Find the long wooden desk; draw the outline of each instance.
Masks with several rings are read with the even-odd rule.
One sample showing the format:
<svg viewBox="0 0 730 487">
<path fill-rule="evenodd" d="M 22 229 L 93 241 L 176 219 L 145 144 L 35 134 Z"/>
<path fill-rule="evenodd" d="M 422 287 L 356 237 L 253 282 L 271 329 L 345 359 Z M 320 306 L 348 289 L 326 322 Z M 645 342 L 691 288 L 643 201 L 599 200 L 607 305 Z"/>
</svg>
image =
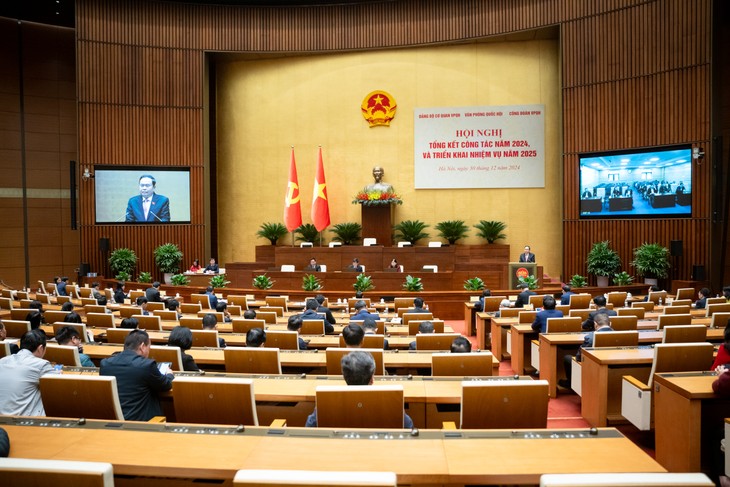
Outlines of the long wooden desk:
<svg viewBox="0 0 730 487">
<path fill-rule="evenodd" d="M 540 334 L 539 343 L 540 379 L 549 381 L 549 397 L 557 397 L 557 379 L 564 377 L 563 362 L 563 356 L 569 352 L 574 352 L 584 341 L 585 333 L 554 333 L 550 334 Z M 643 344 L 660 343 L 663 338 L 663 332 L 656 330 L 641 330 L 639 334 L 639 342 Z M 724 329 L 707 329 L 707 341 L 722 341 L 724 337 Z"/>
<path fill-rule="evenodd" d="M 384 364 L 387 369 L 423 370 L 430 370 L 432 352 L 424 351 L 384 351 Z M 305 369 L 316 370 L 326 368 L 326 353 L 321 351 L 308 351 L 280 350 L 280 359 L 282 368 L 298 370 Z M 200 366 L 216 366 L 221 369 L 225 364 L 223 349 L 192 348 L 188 352 Z M 110 356 L 114 353 L 123 350 L 123 345 L 107 344 L 102 345 L 96 344 L 86 344 L 83 351 L 96 361 Z M 499 362 L 493 358 L 493 375 L 498 375 Z"/>
<path fill-rule="evenodd" d="M 111 462 L 116 476 L 127 476 L 124 481 L 133 482 L 135 477 L 162 478 L 191 482 L 207 480 L 229 485 L 237 470 L 245 468 L 269 469 L 338 470 L 344 468 L 337 460 L 346 451 L 357 451 L 357 469 L 364 471 L 395 471 L 398 485 L 537 484 L 542 473 L 590 472 L 663 472 L 663 468 L 629 440 L 613 429 L 599 429 L 594 436 L 586 430 L 553 430 L 529 431 L 481 430 L 457 432 L 422 430 L 414 437 L 403 430 L 347 430 L 288 428 L 275 430 L 264 427 L 247 427 L 242 433 L 235 429 L 167 424 L 127 423 L 92 421 L 80 426 L 76 421 L 1 417 L 0 424 L 9 432 L 13 457 L 62 460 Z"/>
<path fill-rule="evenodd" d="M 713 457 L 713 449 L 719 449 L 718 441 L 722 434 L 724 418 L 730 417 L 730 398 L 721 398 L 712 392 L 712 383 L 717 379 L 717 375 L 711 372 L 657 373 L 654 378 L 655 424 L 656 459 L 670 472 L 694 472 L 701 471 L 703 458 L 708 461 Z"/>
<path fill-rule="evenodd" d="M 604 348 L 584 349 L 582 353 L 582 385 L 581 408 L 582 415 L 593 427 L 606 426 L 611 421 L 624 420 L 620 413 L 621 403 L 621 383 L 623 375 L 631 375 L 644 382 L 648 380 L 655 350 L 651 347 L 639 347 L 637 348 Z"/>
<path fill-rule="evenodd" d="M 512 324 L 510 327 L 511 350 L 510 355 L 511 365 L 514 372 L 518 374 L 526 373 L 526 371 L 533 372 L 531 364 L 531 341 L 538 338 L 538 333 L 532 330 L 531 324 Z M 513 318 L 513 323 L 516 323 L 517 319 Z"/>
</svg>

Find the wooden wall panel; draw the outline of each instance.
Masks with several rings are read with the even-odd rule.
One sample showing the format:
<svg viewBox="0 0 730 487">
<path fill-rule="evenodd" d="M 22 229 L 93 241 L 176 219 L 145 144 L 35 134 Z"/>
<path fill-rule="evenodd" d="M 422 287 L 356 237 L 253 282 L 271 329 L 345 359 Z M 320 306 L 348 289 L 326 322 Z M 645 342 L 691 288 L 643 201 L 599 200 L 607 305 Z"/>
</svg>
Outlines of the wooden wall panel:
<svg viewBox="0 0 730 487">
<path fill-rule="evenodd" d="M 85 164 L 178 164 L 183 159 L 195 166 L 193 173 L 194 212 L 193 225 L 162 227 L 93 227 L 93 215 L 87 210 L 83 212 L 84 233 L 82 245 L 84 257 L 94 261 L 98 237 L 105 233 L 126 246 L 140 245 L 145 252 L 154 246 L 145 236 L 183 242 L 189 255 L 200 256 L 204 239 L 203 212 L 203 169 L 195 169 L 205 160 L 203 107 L 204 53 L 214 51 L 278 54 L 388 48 L 464 41 L 558 25 L 561 33 L 563 113 L 564 189 L 564 276 L 584 272 L 585 254 L 595 240 L 610 239 L 627 262 L 632 248 L 645 241 L 683 240 L 685 253 L 674 277 L 687 279 L 690 264 L 709 264 L 709 235 L 711 172 L 708 165 L 696 166 L 691 219 L 582 221 L 578 219 L 577 182 L 577 155 L 582 152 L 692 143 L 710 152 L 711 60 L 711 0 L 489 0 L 425 0 L 292 8 L 189 5 L 137 0 L 78 0 L 77 5 L 80 159 Z M 93 203 L 93 192 L 82 189 L 81 198 L 87 208 Z"/>
</svg>

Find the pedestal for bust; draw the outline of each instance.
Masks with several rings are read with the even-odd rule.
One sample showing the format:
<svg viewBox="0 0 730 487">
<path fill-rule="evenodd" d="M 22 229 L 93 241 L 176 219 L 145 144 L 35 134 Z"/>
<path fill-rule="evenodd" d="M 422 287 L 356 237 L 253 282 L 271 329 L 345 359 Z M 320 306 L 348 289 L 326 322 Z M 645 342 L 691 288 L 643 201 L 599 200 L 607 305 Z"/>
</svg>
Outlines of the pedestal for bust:
<svg viewBox="0 0 730 487">
<path fill-rule="evenodd" d="M 393 204 L 375 205 L 361 205 L 362 238 L 377 238 L 377 245 L 392 246 L 392 234 Z"/>
</svg>

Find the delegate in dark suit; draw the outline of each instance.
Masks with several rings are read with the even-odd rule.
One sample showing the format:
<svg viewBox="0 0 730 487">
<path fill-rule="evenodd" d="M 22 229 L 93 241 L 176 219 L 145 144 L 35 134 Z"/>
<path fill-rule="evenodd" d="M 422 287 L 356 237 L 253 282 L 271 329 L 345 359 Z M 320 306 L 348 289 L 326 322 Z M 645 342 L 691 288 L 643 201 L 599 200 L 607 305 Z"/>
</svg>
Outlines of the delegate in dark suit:
<svg viewBox="0 0 730 487">
<path fill-rule="evenodd" d="M 145 290 L 145 297 L 147 298 L 148 302 L 162 302 L 162 301 L 159 289 L 153 286 Z"/>
<path fill-rule="evenodd" d="M 317 313 L 316 311 L 310 309 L 306 309 L 300 316 L 302 321 L 309 320 L 323 320 L 324 322 L 325 333 L 334 333 L 334 327 L 327 320 L 325 315 Z"/>
<path fill-rule="evenodd" d="M 532 324 L 532 329 L 540 333 L 545 333 L 547 328 L 547 320 L 550 318 L 558 318 L 563 317 L 563 312 L 559 310 L 553 309 L 544 309 L 536 314 L 535 319 Z"/>
<path fill-rule="evenodd" d="M 154 193 L 151 199 L 150 206 L 147 217 L 144 216 L 143 199 L 141 195 L 135 196 L 129 199 L 127 208 L 125 222 L 169 222 L 170 218 L 169 199 L 165 196 Z"/>
<path fill-rule="evenodd" d="M 369 313 L 366 308 L 362 308 L 364 309 L 361 309 L 355 314 L 351 317 L 351 320 L 363 320 L 367 318 L 370 318 L 376 321 L 380 320 L 379 314 Z"/>
<path fill-rule="evenodd" d="M 526 289 L 519 293 L 515 302 L 515 308 L 521 308 L 525 306 L 523 305 L 529 304 L 529 296 L 538 294 L 530 289 Z"/>
<path fill-rule="evenodd" d="M 103 376 L 115 376 L 120 403 L 125 420 L 146 421 L 154 417 L 164 415 L 157 396 L 159 392 L 169 391 L 172 387 L 173 376 L 160 374 L 155 361 L 144 357 L 130 350 L 125 350 L 107 359 L 102 360 L 99 374 Z"/>
<path fill-rule="evenodd" d="M 536 262 L 535 261 L 535 254 L 530 252 L 526 253 L 520 254 L 519 262 L 532 263 Z"/>
</svg>

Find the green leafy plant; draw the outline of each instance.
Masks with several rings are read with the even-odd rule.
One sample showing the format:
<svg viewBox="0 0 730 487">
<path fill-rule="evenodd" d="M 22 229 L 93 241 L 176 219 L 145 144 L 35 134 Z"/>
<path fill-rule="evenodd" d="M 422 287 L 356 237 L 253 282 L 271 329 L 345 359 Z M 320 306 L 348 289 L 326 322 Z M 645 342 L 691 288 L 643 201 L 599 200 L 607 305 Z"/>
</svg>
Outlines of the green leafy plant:
<svg viewBox="0 0 730 487">
<path fill-rule="evenodd" d="M 313 224 L 309 223 L 302 225 L 295 230 L 296 238 L 294 240 L 304 242 L 310 242 L 317 246 L 320 242 L 320 233 Z"/>
<path fill-rule="evenodd" d="M 499 221 L 494 221 L 480 220 L 480 222 L 474 226 L 478 231 L 477 236 L 486 240 L 490 244 L 491 244 L 498 240 L 506 238 L 506 234 L 502 232 L 506 229 L 507 225 L 503 222 Z"/>
<path fill-rule="evenodd" d="M 121 276 L 126 277 L 125 281 L 131 279 L 132 272 L 136 265 L 138 258 L 133 250 L 126 248 L 118 248 L 111 252 L 109 259 L 109 264 L 111 269 L 116 275 L 115 279 L 122 280 Z"/>
<path fill-rule="evenodd" d="M 286 235 L 288 232 L 286 228 L 282 223 L 277 223 L 267 222 L 262 224 L 256 234 L 258 237 L 268 239 L 272 245 L 276 245 L 278 240 L 282 237 Z"/>
<path fill-rule="evenodd" d="M 160 271 L 166 274 L 174 274 L 179 272 L 181 263 L 183 258 L 183 254 L 177 245 L 172 243 L 164 243 L 153 250 L 155 262 Z"/>
<path fill-rule="evenodd" d="M 177 286 L 184 286 L 188 285 L 190 281 L 188 277 L 183 274 L 174 274 L 171 278 L 171 284 Z"/>
<path fill-rule="evenodd" d="M 524 283 L 527 284 L 529 289 L 533 290 L 538 288 L 538 280 L 536 276 L 532 275 L 528 275 L 527 277 L 521 277 L 518 279 L 520 283 Z"/>
<path fill-rule="evenodd" d="M 629 285 L 633 283 L 633 277 L 626 272 L 627 271 L 623 271 L 615 274 L 613 278 L 613 284 L 621 286 Z"/>
<path fill-rule="evenodd" d="M 319 279 L 313 274 L 307 274 L 303 276 L 303 282 L 302 289 L 306 291 L 317 291 L 323 289 L 323 286 L 320 279 Z"/>
<path fill-rule="evenodd" d="M 439 232 L 438 235 L 446 240 L 453 245 L 459 240 L 468 236 L 468 227 L 463 220 L 446 220 L 438 223 L 434 228 Z"/>
<path fill-rule="evenodd" d="M 366 276 L 362 273 L 357 276 L 353 287 L 355 291 L 364 292 L 374 289 L 375 287 L 372 282 L 371 276 Z"/>
<path fill-rule="evenodd" d="M 346 245 L 350 245 L 356 243 L 360 240 L 360 233 L 363 227 L 358 223 L 354 222 L 336 223 L 330 230 L 330 232 L 335 233 L 334 241 L 339 241 Z"/>
<path fill-rule="evenodd" d="M 419 240 L 430 237 L 428 233 L 424 231 L 429 225 L 419 220 L 405 220 L 397 224 L 392 228 L 397 232 L 395 237 L 400 240 L 410 242 L 413 246 Z"/>
<path fill-rule="evenodd" d="M 140 272 L 138 276 L 138 277 L 137 281 L 141 283 L 151 283 L 152 281 L 152 276 L 150 272 Z"/>
<path fill-rule="evenodd" d="M 418 292 L 423 291 L 424 288 L 421 279 L 422 278 L 410 276 L 412 275 L 407 275 L 405 281 L 402 286 L 403 290 L 414 292 Z"/>
<path fill-rule="evenodd" d="M 598 276 L 609 277 L 617 272 L 621 265 L 621 260 L 617 252 L 609 247 L 610 241 L 605 241 L 594 243 L 587 256 L 587 269 L 589 273 Z"/>
<path fill-rule="evenodd" d="M 262 290 L 267 290 L 272 288 L 275 281 L 274 281 L 269 277 L 265 274 L 254 276 L 252 283 L 253 287 Z"/>
<path fill-rule="evenodd" d="M 570 281 L 569 280 L 570 285 L 574 288 L 577 288 L 586 287 L 588 283 L 587 279 L 583 276 L 577 274 L 573 276 L 572 277 Z"/>
<path fill-rule="evenodd" d="M 223 275 L 215 275 L 210 279 L 209 283 L 211 287 L 216 288 L 224 288 L 231 282 L 227 280 L 226 279 L 224 275 Z"/>
<path fill-rule="evenodd" d="M 486 287 L 482 279 L 478 277 L 475 277 L 470 279 L 465 280 L 464 285 L 464 289 L 470 291 L 477 291 L 482 290 Z"/>
<path fill-rule="evenodd" d="M 629 264 L 634 266 L 638 275 L 650 278 L 666 278 L 670 267 L 669 256 L 670 256 L 669 249 L 657 243 L 644 243 L 634 250 L 634 260 Z"/>
<path fill-rule="evenodd" d="M 132 277 L 130 273 L 125 272 L 121 271 L 123 272 L 119 272 L 115 275 L 115 279 L 119 281 L 130 281 Z"/>
</svg>

